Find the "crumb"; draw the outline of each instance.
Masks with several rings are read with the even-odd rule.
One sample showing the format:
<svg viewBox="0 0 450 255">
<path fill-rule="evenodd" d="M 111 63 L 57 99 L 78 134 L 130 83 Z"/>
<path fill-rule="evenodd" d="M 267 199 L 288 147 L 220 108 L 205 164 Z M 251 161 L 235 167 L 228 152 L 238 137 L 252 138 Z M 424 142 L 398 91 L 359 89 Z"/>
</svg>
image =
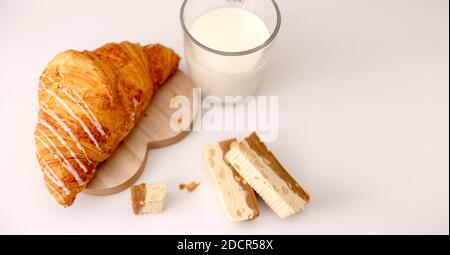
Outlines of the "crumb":
<svg viewBox="0 0 450 255">
<path fill-rule="evenodd" d="M 197 188 L 200 183 L 192 182 L 191 182 L 188 184 L 183 183 L 179 184 L 179 189 L 182 190 L 187 189 L 188 192 L 192 192 L 193 191 Z"/>
<path fill-rule="evenodd" d="M 192 182 L 187 185 L 187 190 L 190 192 L 194 191 L 200 183 Z"/>
</svg>

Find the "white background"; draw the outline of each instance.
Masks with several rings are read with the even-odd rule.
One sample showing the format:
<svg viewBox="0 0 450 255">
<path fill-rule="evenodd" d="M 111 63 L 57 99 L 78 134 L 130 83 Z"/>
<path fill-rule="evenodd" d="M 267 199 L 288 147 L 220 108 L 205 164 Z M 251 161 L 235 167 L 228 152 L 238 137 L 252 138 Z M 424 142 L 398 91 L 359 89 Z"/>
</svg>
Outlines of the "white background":
<svg viewBox="0 0 450 255">
<path fill-rule="evenodd" d="M 129 190 L 106 197 L 95 197 L 81 194 L 71 208 L 65 209 L 58 206 L 46 190 L 35 155 L 33 131 L 36 122 L 38 77 L 51 58 L 65 49 L 94 49 L 107 42 L 127 40 L 144 43 L 160 42 L 173 48 L 182 55 L 182 38 L 178 15 L 181 1 L 130 1 L 16 1 L 0 0 L 0 234 L 297 234 L 449 234 L 449 26 L 449 2 L 445 0 L 339 0 L 279 0 L 283 21 L 273 60 L 258 94 L 279 96 L 280 110 L 279 139 L 269 145 L 285 166 L 313 197 L 307 211 L 282 221 L 260 201 L 261 215 L 253 222 L 235 223 L 228 221 L 220 207 L 207 171 L 203 165 L 201 150 L 204 145 L 235 134 L 230 133 L 194 132 L 177 145 L 152 151 L 140 182 L 162 182 L 168 185 L 168 198 L 166 210 L 162 214 L 134 216 L 131 211 Z M 199 188 L 190 194 L 178 191 L 178 182 L 201 181 Z M 187 70 L 184 61 L 180 68 Z"/>
</svg>

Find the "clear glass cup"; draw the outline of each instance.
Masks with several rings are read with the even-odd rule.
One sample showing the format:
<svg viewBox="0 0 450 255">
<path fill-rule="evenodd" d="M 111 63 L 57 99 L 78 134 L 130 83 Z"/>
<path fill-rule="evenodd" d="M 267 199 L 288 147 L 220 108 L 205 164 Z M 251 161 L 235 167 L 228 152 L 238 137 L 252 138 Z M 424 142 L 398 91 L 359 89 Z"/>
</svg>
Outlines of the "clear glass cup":
<svg viewBox="0 0 450 255">
<path fill-rule="evenodd" d="M 274 0 L 185 0 L 181 8 L 180 15 L 181 23 L 184 34 L 184 50 L 190 76 L 196 87 L 201 88 L 202 96 L 217 96 L 222 99 L 226 96 L 245 96 L 253 94 L 262 80 L 265 69 L 271 57 L 273 51 L 275 40 L 279 31 L 281 23 L 280 11 Z M 206 12 L 212 9 L 224 7 L 242 8 L 254 14 L 260 18 L 264 23 L 269 31 L 270 35 L 266 41 L 260 45 L 254 48 L 239 52 L 225 52 L 210 48 L 204 45 L 191 35 L 190 30 L 190 26 L 197 17 Z"/>
</svg>

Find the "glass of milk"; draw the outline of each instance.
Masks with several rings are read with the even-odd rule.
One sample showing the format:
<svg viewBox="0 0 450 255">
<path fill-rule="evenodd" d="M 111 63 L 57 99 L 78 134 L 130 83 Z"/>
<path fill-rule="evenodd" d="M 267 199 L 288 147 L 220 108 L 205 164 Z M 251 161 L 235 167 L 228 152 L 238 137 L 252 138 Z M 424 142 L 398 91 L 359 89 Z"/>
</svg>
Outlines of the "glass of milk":
<svg viewBox="0 0 450 255">
<path fill-rule="evenodd" d="M 222 99 L 226 96 L 245 96 L 252 95 L 263 78 L 267 64 L 271 57 L 276 37 L 280 28 L 281 21 L 280 12 L 274 0 L 185 0 L 182 6 L 180 15 L 184 36 L 184 44 L 185 56 L 191 78 L 196 86 L 201 88 L 202 96 L 217 96 Z"/>
</svg>

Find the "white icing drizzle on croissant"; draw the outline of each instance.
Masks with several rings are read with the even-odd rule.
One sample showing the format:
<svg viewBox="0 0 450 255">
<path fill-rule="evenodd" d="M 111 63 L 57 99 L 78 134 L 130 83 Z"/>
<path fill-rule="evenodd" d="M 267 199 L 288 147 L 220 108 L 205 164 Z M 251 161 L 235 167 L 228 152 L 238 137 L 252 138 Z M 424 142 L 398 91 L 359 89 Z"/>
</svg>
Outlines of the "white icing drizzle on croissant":
<svg viewBox="0 0 450 255">
<path fill-rule="evenodd" d="M 45 175 L 57 186 L 61 188 L 62 188 L 66 195 L 70 195 L 71 193 L 71 192 L 64 183 L 58 176 L 54 170 L 48 165 L 46 161 L 42 159 L 42 162 L 44 166 L 43 169 L 44 175 Z M 39 152 L 37 153 L 39 158 L 43 158 L 42 157 L 39 153 Z"/>
<path fill-rule="evenodd" d="M 87 126 L 85 122 L 78 117 L 66 103 L 66 102 L 50 89 L 45 87 L 45 86 L 42 82 L 40 83 L 44 86 L 45 92 L 49 94 L 55 98 L 66 110 L 77 122 L 79 122 L 83 129 L 95 145 L 98 150 L 101 150 L 98 142 L 93 135 L 90 130 Z M 52 83 L 56 84 L 52 78 L 48 76 L 48 78 Z"/>
<path fill-rule="evenodd" d="M 80 143 L 78 139 L 74 134 L 73 132 L 56 113 L 51 110 L 46 108 L 47 107 L 42 107 L 41 110 L 42 110 L 48 115 L 54 119 L 58 125 L 64 129 L 66 133 L 70 134 L 69 135 L 75 143 L 79 150 L 80 149 L 82 151 L 85 157 L 90 163 L 92 162 L 88 157 L 86 152 L 84 148 Z"/>
<path fill-rule="evenodd" d="M 86 115 L 91 122 L 93 123 L 96 128 L 101 134 L 102 136 L 106 135 L 100 123 L 94 114 L 93 114 L 85 100 L 84 100 L 76 90 L 73 90 L 73 92 L 78 99 L 82 102 L 85 108 L 85 110 L 89 113 L 87 113 L 80 107 Z M 79 104 L 76 100 L 75 103 L 76 101 L 79 106 Z"/>
<path fill-rule="evenodd" d="M 76 90 L 72 90 L 72 91 L 77 98 L 76 100 L 73 95 L 70 93 L 64 88 L 62 90 L 72 101 L 76 103 L 79 108 L 80 109 L 81 109 L 86 116 L 96 128 L 99 133 L 103 136 L 107 135 L 106 134 L 103 129 L 102 126 L 96 117 L 91 110 L 89 106 Z M 59 76 L 63 79 L 65 78 L 63 74 L 59 72 Z M 79 101 L 81 101 L 83 105 L 83 108 L 80 104 Z"/>
<path fill-rule="evenodd" d="M 130 113 L 130 116 L 134 122 L 136 114 L 137 110 L 138 105 L 139 107 L 140 102 L 134 98 L 133 99 L 133 105 L 134 109 L 132 113 Z"/>
<path fill-rule="evenodd" d="M 52 153 L 53 157 L 59 161 L 61 165 L 63 165 L 74 177 L 78 183 L 78 184 L 83 185 L 85 184 L 78 174 L 68 162 L 66 158 L 62 155 L 63 159 L 63 161 L 58 154 L 56 154 L 54 150 L 45 142 L 38 136 L 35 136 L 36 139 L 41 143 Z M 39 132 L 46 137 L 46 139 L 50 141 L 51 142 L 48 138 L 43 132 L 38 129 Z M 62 154 L 57 148 L 56 149 L 60 155 L 61 154 Z"/>
<path fill-rule="evenodd" d="M 60 142 L 66 149 L 75 160 L 80 167 L 81 168 L 82 168 L 85 173 L 89 172 L 83 162 L 80 161 L 77 156 L 70 147 L 61 136 L 49 123 L 44 120 L 39 120 L 38 123 L 42 124 L 54 134 Z M 43 133 L 43 134 L 55 147 L 57 149 L 56 147 L 50 139 Z M 43 131 L 38 130 L 41 132 Z"/>
</svg>

